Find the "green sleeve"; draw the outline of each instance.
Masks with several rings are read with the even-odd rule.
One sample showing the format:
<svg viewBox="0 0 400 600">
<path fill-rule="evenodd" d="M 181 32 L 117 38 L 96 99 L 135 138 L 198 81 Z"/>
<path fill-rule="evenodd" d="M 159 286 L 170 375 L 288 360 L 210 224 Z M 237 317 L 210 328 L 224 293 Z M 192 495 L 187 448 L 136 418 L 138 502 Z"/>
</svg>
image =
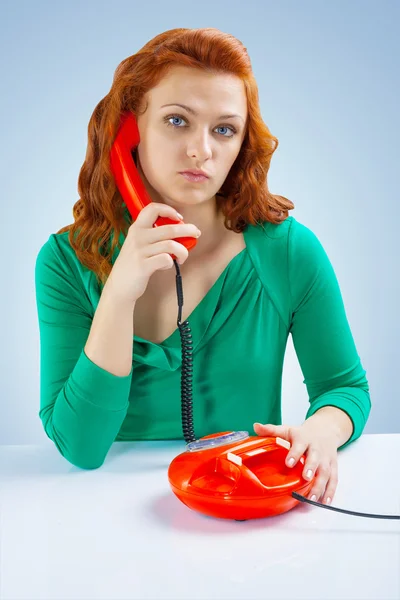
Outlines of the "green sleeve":
<svg viewBox="0 0 400 600">
<path fill-rule="evenodd" d="M 75 275 L 72 262 L 62 251 L 53 234 L 39 251 L 35 266 L 35 282 L 40 340 L 40 408 L 39 415 L 46 433 L 64 457 L 72 464 L 84 469 L 98 468 L 103 462 L 126 416 L 132 373 L 123 377 L 116 376 L 94 364 L 85 354 L 84 346 L 88 337 L 93 317 L 89 300 L 83 286 Z"/>
<path fill-rule="evenodd" d="M 334 406 L 346 412 L 353 424 L 352 437 L 341 447 L 345 447 L 360 436 L 368 419 L 371 407 L 368 382 L 358 354 L 348 322 L 339 285 L 334 270 L 324 249 L 314 233 L 294 219 L 288 236 L 288 262 L 291 297 L 291 320 L 290 329 L 295 349 L 307 388 L 310 404 L 306 419 L 323 406 Z"/>
</svg>

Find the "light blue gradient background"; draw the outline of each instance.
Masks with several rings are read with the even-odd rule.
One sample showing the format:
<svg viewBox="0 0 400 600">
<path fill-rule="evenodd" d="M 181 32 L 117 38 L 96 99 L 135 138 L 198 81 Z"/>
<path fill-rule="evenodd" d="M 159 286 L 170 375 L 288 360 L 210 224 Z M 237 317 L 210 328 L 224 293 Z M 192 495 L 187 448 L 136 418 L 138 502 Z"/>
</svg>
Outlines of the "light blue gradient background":
<svg viewBox="0 0 400 600">
<path fill-rule="evenodd" d="M 47 443 L 39 418 L 39 339 L 34 287 L 34 266 L 37 253 L 50 234 L 72 221 L 72 207 L 78 197 L 77 179 L 86 151 L 88 121 L 96 104 L 109 91 L 116 66 L 158 33 L 176 27 L 216 27 L 239 38 L 249 51 L 258 85 L 263 118 L 280 143 L 272 161 L 269 178 L 270 191 L 286 196 L 296 204 L 291 215 L 317 233 L 333 264 L 342 290 L 349 322 L 370 384 L 373 407 L 365 432 L 400 432 L 399 383 L 399 233 L 398 229 L 399 125 L 399 2 L 358 0 L 344 1 L 182 2 L 51 2 L 8 1 L 1 8 L 1 191 L 2 222 L 0 443 L 14 444 Z M 307 408 L 307 393 L 290 338 L 283 375 L 283 411 L 285 423 L 301 422 Z"/>
</svg>

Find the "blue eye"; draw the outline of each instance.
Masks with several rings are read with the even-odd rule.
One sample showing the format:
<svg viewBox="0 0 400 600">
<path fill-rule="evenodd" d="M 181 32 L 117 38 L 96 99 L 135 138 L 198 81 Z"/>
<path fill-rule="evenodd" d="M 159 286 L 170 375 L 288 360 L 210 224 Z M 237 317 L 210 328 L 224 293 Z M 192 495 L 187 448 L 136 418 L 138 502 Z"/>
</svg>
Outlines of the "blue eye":
<svg viewBox="0 0 400 600">
<path fill-rule="evenodd" d="M 221 126 L 221 127 L 216 128 L 219 129 L 227 129 L 225 130 L 231 129 L 225 126 Z M 230 137 L 229 135 L 228 137 Z"/>
<path fill-rule="evenodd" d="M 186 123 L 186 119 L 178 115 L 172 115 L 170 116 L 165 118 L 164 120 L 167 124 L 167 126 L 171 126 L 177 128 L 181 128 L 181 126 L 175 123 L 171 123 L 170 121 L 174 119 L 177 120 L 185 121 Z M 231 130 L 232 134 L 227 136 L 228 135 L 220 134 L 224 137 L 232 137 L 237 133 L 236 130 L 232 127 L 222 126 L 220 126 L 215 129 Z"/>
<path fill-rule="evenodd" d="M 174 126 L 179 126 L 176 124 L 170 123 L 169 120 L 172 119 L 176 119 L 180 120 L 178 119 L 182 120 L 181 117 L 173 116 L 174 117 L 170 117 L 168 120 L 168 124 Z"/>
</svg>

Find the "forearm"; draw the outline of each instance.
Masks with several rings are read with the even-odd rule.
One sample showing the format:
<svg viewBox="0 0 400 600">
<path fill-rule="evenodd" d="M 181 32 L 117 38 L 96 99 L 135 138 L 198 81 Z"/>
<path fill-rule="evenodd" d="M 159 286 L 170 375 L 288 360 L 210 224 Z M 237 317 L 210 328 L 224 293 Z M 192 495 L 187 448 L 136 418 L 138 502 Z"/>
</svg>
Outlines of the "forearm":
<svg viewBox="0 0 400 600">
<path fill-rule="evenodd" d="M 47 435 L 55 444 L 60 452 L 70 463 L 83 469 L 93 469 L 101 466 L 121 427 L 127 413 L 132 376 L 122 377 L 117 377 L 95 365 L 82 353 L 75 367 L 67 381 L 54 402 L 42 407 L 40 417 Z M 45 400 L 43 396 L 43 405 Z"/>
<path fill-rule="evenodd" d="M 113 292 L 112 287 L 107 287 L 106 283 L 98 305 L 84 350 L 88 358 L 97 365 L 112 374 L 121 377 L 125 377 L 130 373 L 132 366 L 134 328 L 133 323 L 134 304 L 119 301 Z"/>
<path fill-rule="evenodd" d="M 63 456 L 71 463 L 82 468 L 98 468 L 103 462 L 122 424 L 127 412 L 132 375 L 133 331 L 133 314 L 134 306 L 119 302 L 109 289 L 105 287 L 99 301 L 84 348 L 72 372 L 58 396 L 55 405 L 41 411 L 41 417 L 48 435 L 55 443 Z"/>
<path fill-rule="evenodd" d="M 129 306 L 110 292 L 111 286 L 106 283 L 94 314 L 81 280 L 76 276 L 75 269 L 69 267 L 68 252 L 61 249 L 62 238 L 52 237 L 42 248 L 37 258 L 35 269 L 35 281 L 40 339 L 40 408 L 39 415 L 47 435 L 53 441 L 60 452 L 70 463 L 82 468 L 97 468 L 102 464 L 119 431 L 128 411 L 133 369 L 133 303 Z"/>
<path fill-rule="evenodd" d="M 313 415 L 309 416 L 307 420 L 311 419 L 315 422 L 317 422 L 321 430 L 332 432 L 337 441 L 337 448 L 338 448 L 347 442 L 353 434 L 353 423 L 349 416 L 342 410 L 333 406 L 324 406 L 316 411 Z"/>
</svg>

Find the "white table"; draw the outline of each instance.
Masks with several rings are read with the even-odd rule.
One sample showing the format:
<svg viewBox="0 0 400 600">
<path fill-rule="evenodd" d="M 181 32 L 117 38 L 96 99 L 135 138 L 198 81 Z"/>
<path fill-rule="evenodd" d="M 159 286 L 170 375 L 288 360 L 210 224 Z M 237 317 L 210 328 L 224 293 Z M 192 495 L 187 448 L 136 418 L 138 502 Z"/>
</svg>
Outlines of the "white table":
<svg viewBox="0 0 400 600">
<path fill-rule="evenodd" d="M 184 450 L 184 442 L 138 442 L 114 444 L 100 470 L 84 471 L 70 465 L 49 442 L 43 446 L 0 446 L 0 600 L 37 600 L 228 599 L 319 600 L 323 599 L 396 600 L 400 599 L 400 521 L 363 518 L 342 514 L 301 503 L 288 513 L 270 518 L 241 522 L 212 519 L 190 510 L 174 496 L 168 485 L 167 468 L 173 457 Z M 365 435 L 339 453 L 339 484 L 333 506 L 372 513 L 400 514 L 400 434 Z"/>
</svg>

